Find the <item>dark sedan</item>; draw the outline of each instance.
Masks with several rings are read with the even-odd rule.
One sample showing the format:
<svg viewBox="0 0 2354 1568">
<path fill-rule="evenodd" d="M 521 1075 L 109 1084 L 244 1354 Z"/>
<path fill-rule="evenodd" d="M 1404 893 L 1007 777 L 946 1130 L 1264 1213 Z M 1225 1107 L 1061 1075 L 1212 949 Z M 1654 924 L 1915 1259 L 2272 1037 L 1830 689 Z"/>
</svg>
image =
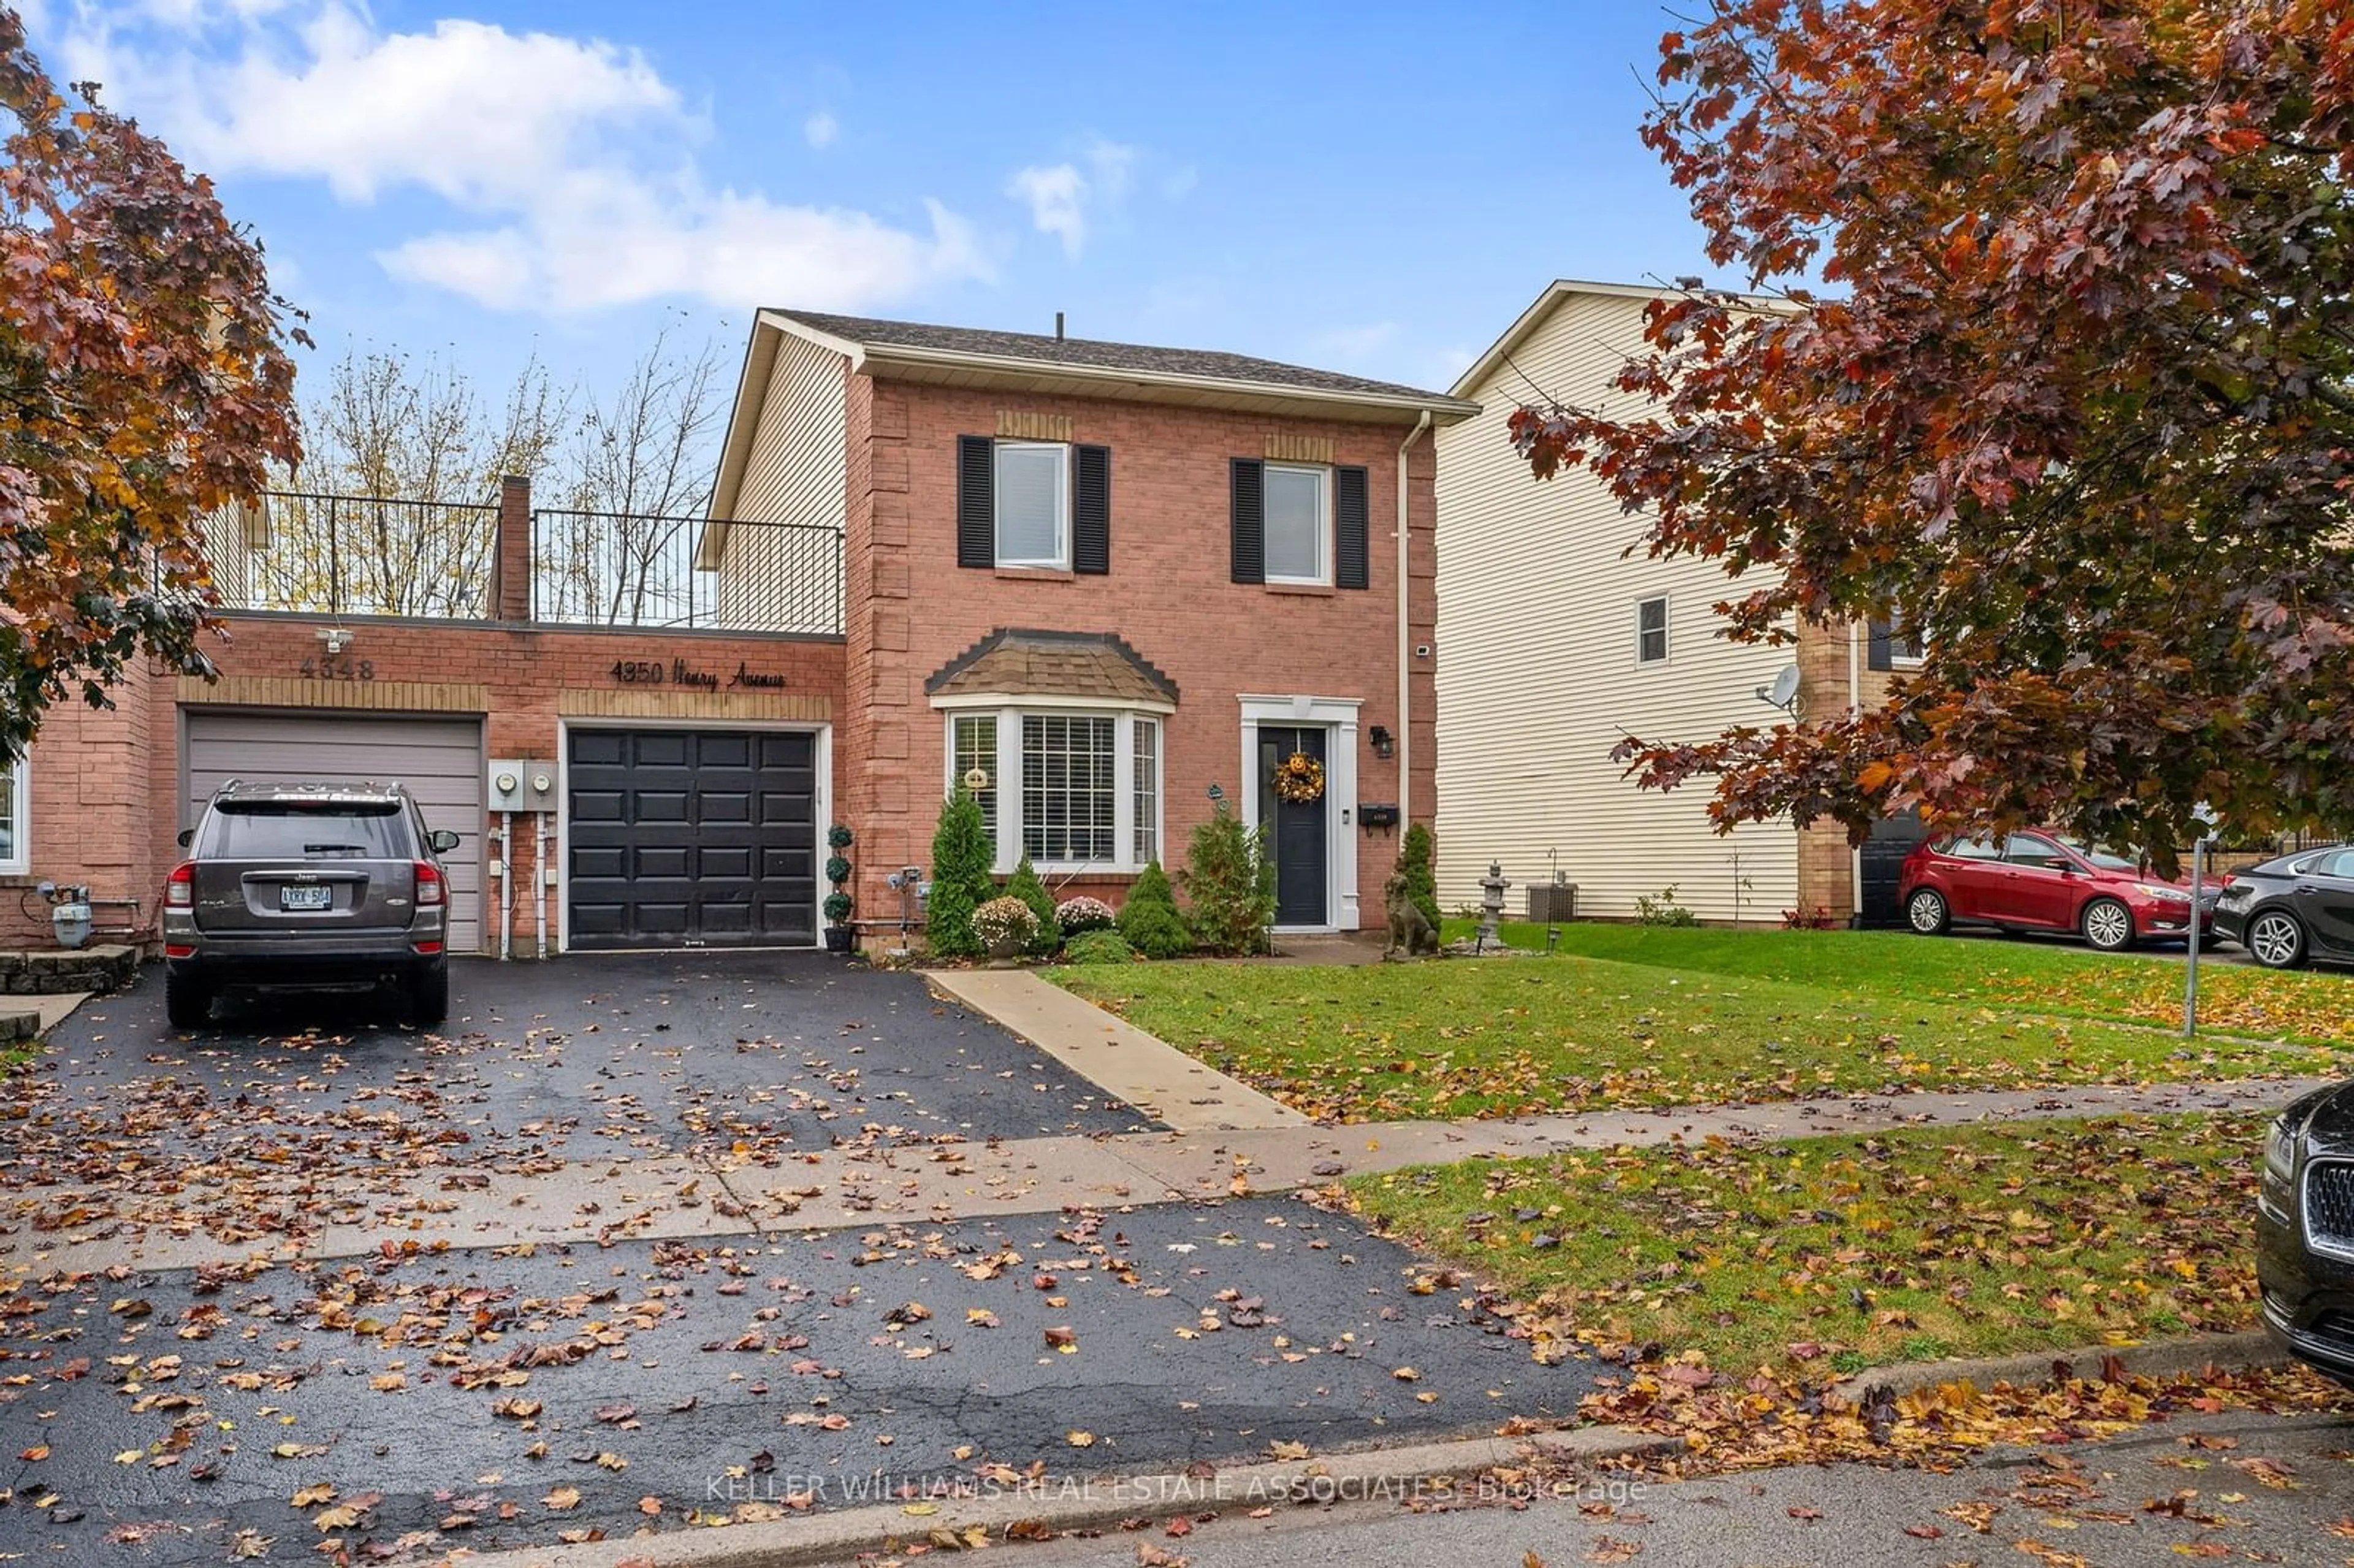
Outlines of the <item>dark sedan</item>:
<svg viewBox="0 0 2354 1568">
<path fill-rule="evenodd" d="M 2268 1332 L 2296 1358 L 2354 1387 L 2354 1083 L 2311 1093 L 2289 1106 L 2268 1128 L 2257 1207 L 2257 1269 L 2263 1319 Z"/>
<path fill-rule="evenodd" d="M 2244 946 L 2259 964 L 2276 969 L 2297 968 L 2315 959 L 2354 962 L 2354 847 L 2338 847 L 2287 854 L 2227 876 L 2212 918 L 2216 934 Z"/>
</svg>

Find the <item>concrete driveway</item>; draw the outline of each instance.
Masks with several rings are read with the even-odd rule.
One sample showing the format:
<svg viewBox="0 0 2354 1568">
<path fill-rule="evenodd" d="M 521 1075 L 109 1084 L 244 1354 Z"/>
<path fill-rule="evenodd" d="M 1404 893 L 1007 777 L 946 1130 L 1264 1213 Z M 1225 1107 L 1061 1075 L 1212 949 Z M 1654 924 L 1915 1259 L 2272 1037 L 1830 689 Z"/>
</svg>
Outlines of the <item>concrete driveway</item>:
<svg viewBox="0 0 2354 1568">
<path fill-rule="evenodd" d="M 935 998 L 917 977 L 849 969 L 818 957 L 691 955 L 461 967 L 449 1032 L 419 1035 L 348 1004 L 313 1002 L 185 1037 L 164 1026 L 157 987 L 93 1002 L 64 1024 L 14 1112 L 0 1181 L 0 1552 L 73 1563 L 311 1562 L 335 1541 L 356 1561 L 403 1560 L 835 1507 L 1001 1466 L 1061 1475 L 1152 1469 L 1265 1454 L 1278 1441 L 1330 1447 L 1492 1429 L 1510 1415 L 1566 1415 L 1592 1384 L 1585 1367 L 1541 1368 L 1475 1292 L 1352 1223 L 1279 1198 L 1171 1202 L 1098 1157 L 1109 1138 L 1152 1123 L 995 1025 Z"/>
</svg>

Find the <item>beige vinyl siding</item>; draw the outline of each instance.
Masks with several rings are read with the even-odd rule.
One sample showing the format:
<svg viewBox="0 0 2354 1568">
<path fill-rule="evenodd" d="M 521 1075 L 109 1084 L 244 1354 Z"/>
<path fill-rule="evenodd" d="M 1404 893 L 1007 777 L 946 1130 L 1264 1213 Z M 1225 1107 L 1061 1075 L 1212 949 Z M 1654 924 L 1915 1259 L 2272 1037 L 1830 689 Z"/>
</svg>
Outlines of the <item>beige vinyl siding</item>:
<svg viewBox="0 0 2354 1568">
<path fill-rule="evenodd" d="M 1707 921 L 1773 920 L 1796 902 L 1797 833 L 1786 822 L 1746 825 L 1721 838 L 1706 820 L 1707 783 L 1664 794 L 1638 789 L 1608 754 L 1628 731 L 1649 739 L 1704 740 L 1736 724 L 1766 725 L 1776 716 L 1753 692 L 1794 661 L 1793 651 L 1726 642 L 1711 607 L 1737 591 L 1713 563 L 1623 555 L 1643 528 L 1582 468 L 1539 484 L 1510 444 L 1505 427 L 1517 407 L 1543 398 L 1596 408 L 1626 405 L 1611 380 L 1627 355 L 1640 347 L 1641 299 L 1569 293 L 1470 397 L 1486 411 L 1437 434 L 1437 886 L 1445 907 L 1478 903 L 1479 879 L 1494 861 L 1515 884 L 1506 898 L 1517 918 L 1527 885 L 1560 874 L 1578 886 L 1580 916 L 1633 917 L 1636 897 L 1676 885 L 1677 901 Z M 1638 602 L 1660 593 L 1669 597 L 1669 657 L 1659 663 L 1637 662 Z M 1766 581 L 1752 574 L 1738 591 Z"/>
<path fill-rule="evenodd" d="M 793 528 L 767 528 L 756 524 L 794 524 L 841 531 L 846 516 L 847 366 L 843 356 L 790 334 L 782 334 L 733 514 L 719 567 L 719 608 L 723 624 L 775 631 L 838 631 L 837 582 L 824 535 Z"/>
</svg>

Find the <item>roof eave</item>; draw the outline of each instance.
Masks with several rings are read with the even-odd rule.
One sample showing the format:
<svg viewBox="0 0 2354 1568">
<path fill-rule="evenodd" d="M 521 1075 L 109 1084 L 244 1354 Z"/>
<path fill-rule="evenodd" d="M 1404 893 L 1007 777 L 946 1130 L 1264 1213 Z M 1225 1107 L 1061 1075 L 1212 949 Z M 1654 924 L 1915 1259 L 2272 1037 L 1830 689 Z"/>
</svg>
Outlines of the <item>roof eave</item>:
<svg viewBox="0 0 2354 1568">
<path fill-rule="evenodd" d="M 1649 301 L 1676 297 L 1687 291 L 1677 288 L 1564 279 L 1550 281 L 1540 294 L 1450 387 L 1450 394 L 1460 399 L 1493 375 L 1497 366 L 1532 332 L 1562 300 L 1575 295 Z M 1735 293 L 1734 299 L 1762 309 L 1788 310 L 1794 308 L 1788 301 L 1775 296 Z M 1702 292 L 1721 293 L 1725 291 L 1705 290 Z"/>
</svg>

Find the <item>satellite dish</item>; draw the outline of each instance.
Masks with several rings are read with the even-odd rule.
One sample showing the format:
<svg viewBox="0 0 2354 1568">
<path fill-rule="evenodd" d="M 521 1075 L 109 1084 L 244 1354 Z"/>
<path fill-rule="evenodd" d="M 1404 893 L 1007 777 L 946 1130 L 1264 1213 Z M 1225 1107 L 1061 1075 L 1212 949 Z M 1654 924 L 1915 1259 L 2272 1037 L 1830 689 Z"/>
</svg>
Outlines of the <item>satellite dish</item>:
<svg viewBox="0 0 2354 1568">
<path fill-rule="evenodd" d="M 1797 713 L 1798 697 L 1802 676 L 1798 667 L 1794 664 L 1780 670 L 1769 684 L 1755 688 L 1755 694 L 1759 700 L 1783 710 L 1795 717 Z"/>
</svg>

